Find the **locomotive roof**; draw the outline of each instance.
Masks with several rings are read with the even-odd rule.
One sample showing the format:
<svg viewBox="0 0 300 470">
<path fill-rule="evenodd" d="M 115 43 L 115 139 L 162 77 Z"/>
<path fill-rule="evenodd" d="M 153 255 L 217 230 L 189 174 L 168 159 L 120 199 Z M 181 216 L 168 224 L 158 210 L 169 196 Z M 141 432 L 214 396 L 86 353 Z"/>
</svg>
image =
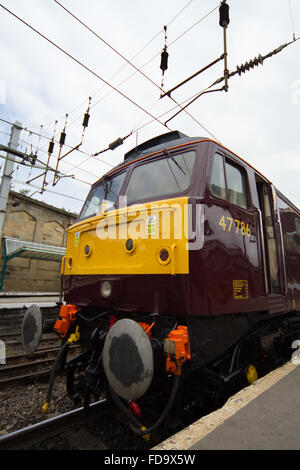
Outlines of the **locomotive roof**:
<svg viewBox="0 0 300 470">
<path fill-rule="evenodd" d="M 129 161 L 137 157 L 144 156 L 150 153 L 154 153 L 155 151 L 164 150 L 170 147 L 184 144 L 195 140 L 195 137 L 190 137 L 178 131 L 173 131 L 168 133 L 157 136 L 141 144 L 127 152 L 124 157 L 124 161 Z M 198 139 L 203 139 L 199 137 Z"/>
<path fill-rule="evenodd" d="M 167 133 L 159 135 L 151 139 L 146 141 L 127 152 L 124 156 L 124 161 L 120 163 L 113 168 L 105 175 L 104 175 L 98 180 L 92 186 L 96 185 L 99 181 L 112 173 L 119 168 L 129 163 L 133 160 L 137 158 L 143 157 L 153 153 L 165 150 L 168 148 L 182 145 L 199 140 L 211 140 L 206 137 L 190 137 L 183 133 L 179 131 L 172 131 Z M 300 212 L 299 208 L 296 206 L 276 188 L 275 188 L 277 195 L 283 200 L 298 213 Z M 246 162 L 251 168 L 253 166 Z M 261 173 L 254 169 L 257 173 L 261 174 Z"/>
<path fill-rule="evenodd" d="M 141 157 L 146 156 L 153 153 L 165 150 L 168 148 L 182 145 L 199 140 L 207 140 L 207 137 L 190 137 L 178 131 L 171 131 L 171 132 L 157 136 L 151 139 L 146 141 L 127 152 L 124 156 L 124 161 L 121 162 L 104 175 L 91 186 L 96 184 L 103 178 L 104 178 L 123 166 L 137 158 Z"/>
</svg>

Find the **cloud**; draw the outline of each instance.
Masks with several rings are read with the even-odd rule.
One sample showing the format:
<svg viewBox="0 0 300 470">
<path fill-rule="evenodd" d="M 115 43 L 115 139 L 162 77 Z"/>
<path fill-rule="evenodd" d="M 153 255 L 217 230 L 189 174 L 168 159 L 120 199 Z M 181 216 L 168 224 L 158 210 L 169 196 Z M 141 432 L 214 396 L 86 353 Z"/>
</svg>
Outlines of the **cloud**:
<svg viewBox="0 0 300 470">
<path fill-rule="evenodd" d="M 67 144 L 76 146 L 81 140 L 82 118 L 88 104 L 88 97 L 92 96 L 91 118 L 81 149 L 89 154 L 101 150 L 118 137 L 122 137 L 151 120 L 145 113 L 103 83 L 7 13 L 2 11 L 0 22 L 2 37 L 0 48 L 2 67 L 0 82 L 5 84 L 6 104 L 0 104 L 1 118 L 21 121 L 23 125 L 36 131 L 44 124 L 43 133 L 51 138 L 56 119 L 58 138 L 64 124 L 65 114 L 69 113 L 67 132 Z M 230 79 L 228 93 L 222 92 L 201 97 L 188 110 L 194 118 L 227 146 L 250 162 L 279 186 L 283 193 L 285 189 L 293 196 L 293 203 L 300 205 L 300 195 L 298 189 L 299 126 L 300 100 L 296 83 L 300 82 L 299 61 L 300 40 L 252 71 Z M 168 27 L 169 67 L 165 75 L 165 86 L 167 90 L 223 53 L 222 30 L 218 23 L 218 10 L 214 12 L 187 33 L 182 34 L 219 3 L 206 0 L 199 2 L 195 0 L 176 18 L 176 14 L 189 2 L 171 0 L 146 2 L 114 0 L 90 1 L 83 4 L 80 0 L 61 0 L 64 5 L 77 15 L 123 55 L 130 58 L 143 49 L 133 62 L 141 66 L 154 57 L 142 70 L 159 85 L 161 81 L 160 59 L 159 55 L 164 43 L 163 26 L 173 20 Z M 54 1 L 42 2 L 35 0 L 5 0 L 3 4 L 69 52 L 156 117 L 175 105 L 169 98 L 159 99 L 159 90 L 127 64 L 116 54 L 87 31 L 59 7 Z M 249 3 L 235 0 L 228 0 L 230 7 L 230 23 L 228 29 L 228 61 L 230 70 L 260 54 L 264 54 L 292 39 L 292 24 L 288 5 L 279 0 L 253 0 Z M 109 151 L 101 156 L 106 163 L 77 152 L 71 154 L 59 165 L 62 170 L 91 183 L 123 159 L 123 154 L 138 143 L 168 130 L 163 125 L 154 121 L 126 140 L 123 146 L 113 152 Z M 223 74 L 223 61 L 172 94 L 177 102 L 182 102 L 211 83 Z M 189 135 L 204 136 L 209 134 L 185 112 L 170 122 L 170 129 L 178 129 Z M 68 191 L 70 196 L 76 192 L 81 199 L 86 196 L 87 185 L 62 179 L 54 189 L 59 192 Z M 300 12 L 299 5 L 292 1 L 296 32 L 299 31 Z M 39 157 L 46 162 L 48 141 L 41 140 Z M 38 146 L 38 139 L 23 131 L 21 139 Z M 29 170 L 24 169 L 22 175 L 25 179 Z M 285 170 L 280 169 L 280 162 L 284 162 Z M 55 165 L 54 156 L 50 164 Z"/>
</svg>

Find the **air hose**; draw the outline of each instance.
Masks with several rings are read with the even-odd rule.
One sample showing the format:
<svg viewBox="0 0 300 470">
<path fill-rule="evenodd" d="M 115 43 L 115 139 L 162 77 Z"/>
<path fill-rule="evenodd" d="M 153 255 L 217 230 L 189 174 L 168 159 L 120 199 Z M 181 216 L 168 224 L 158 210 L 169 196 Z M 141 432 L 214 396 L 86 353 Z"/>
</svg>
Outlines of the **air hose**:
<svg viewBox="0 0 300 470">
<path fill-rule="evenodd" d="M 110 392 L 113 399 L 115 403 L 121 411 L 125 413 L 128 418 L 129 418 L 130 422 L 129 424 L 134 433 L 143 436 L 149 435 L 153 431 L 162 424 L 173 404 L 178 390 L 179 388 L 181 375 L 175 375 L 172 389 L 170 397 L 166 406 L 158 420 L 149 428 L 145 428 L 140 422 L 123 403 L 118 395 L 114 391 L 110 385 Z"/>
<path fill-rule="evenodd" d="M 44 412 L 48 411 L 49 405 L 51 398 L 54 382 L 55 376 L 61 362 L 61 359 L 65 353 L 66 356 L 70 343 L 69 341 L 66 341 L 62 346 L 57 355 L 52 369 L 50 378 L 48 388 L 47 396 L 43 406 L 42 407 L 42 411 Z"/>
</svg>

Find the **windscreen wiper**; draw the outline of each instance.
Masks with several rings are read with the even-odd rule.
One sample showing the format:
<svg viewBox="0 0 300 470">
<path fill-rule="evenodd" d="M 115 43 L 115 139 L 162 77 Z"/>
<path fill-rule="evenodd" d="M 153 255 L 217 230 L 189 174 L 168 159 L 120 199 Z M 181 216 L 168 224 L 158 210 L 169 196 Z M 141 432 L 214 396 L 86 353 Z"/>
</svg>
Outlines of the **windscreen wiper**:
<svg viewBox="0 0 300 470">
<path fill-rule="evenodd" d="M 176 160 L 173 155 L 172 156 L 168 150 L 164 150 L 164 154 L 174 162 L 177 167 L 181 170 L 184 175 L 186 175 L 185 171 L 183 169 L 180 165 Z"/>
</svg>

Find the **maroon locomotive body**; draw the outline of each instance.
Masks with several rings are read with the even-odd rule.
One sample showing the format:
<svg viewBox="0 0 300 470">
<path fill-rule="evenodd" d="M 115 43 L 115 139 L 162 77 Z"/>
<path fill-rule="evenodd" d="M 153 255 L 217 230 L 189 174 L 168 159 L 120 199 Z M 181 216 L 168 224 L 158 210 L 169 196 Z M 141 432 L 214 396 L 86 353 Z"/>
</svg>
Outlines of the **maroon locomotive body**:
<svg viewBox="0 0 300 470">
<path fill-rule="evenodd" d="M 67 387 L 71 397 L 83 396 L 86 404 L 92 392 L 97 397 L 102 390 L 109 390 L 119 407 L 124 410 L 124 404 L 138 399 L 142 404 L 172 390 L 164 418 L 176 400 L 187 410 L 200 396 L 223 397 L 241 383 L 250 383 L 272 365 L 278 364 L 292 355 L 291 345 L 300 333 L 300 211 L 262 175 L 230 150 L 207 138 L 191 138 L 174 131 L 146 142 L 127 154 L 124 161 L 93 185 L 76 224 L 69 229 L 67 251 L 62 267 L 63 295 L 65 302 L 55 328 L 65 341 L 79 328 L 84 352 L 67 363 Z M 165 239 L 159 225 L 164 214 L 171 214 L 171 231 Z M 185 216 L 187 229 L 185 236 L 180 238 L 176 233 L 177 225 Z M 121 227 L 128 227 L 128 219 L 135 230 L 120 238 Z M 184 379 L 185 387 L 178 387 L 178 376 Z M 81 370 L 80 381 L 75 377 L 77 368 Z M 170 386 L 174 375 L 175 388 Z M 181 214 L 179 219 L 175 217 L 176 211 Z M 132 428 L 139 429 L 135 421 Z"/>
</svg>

